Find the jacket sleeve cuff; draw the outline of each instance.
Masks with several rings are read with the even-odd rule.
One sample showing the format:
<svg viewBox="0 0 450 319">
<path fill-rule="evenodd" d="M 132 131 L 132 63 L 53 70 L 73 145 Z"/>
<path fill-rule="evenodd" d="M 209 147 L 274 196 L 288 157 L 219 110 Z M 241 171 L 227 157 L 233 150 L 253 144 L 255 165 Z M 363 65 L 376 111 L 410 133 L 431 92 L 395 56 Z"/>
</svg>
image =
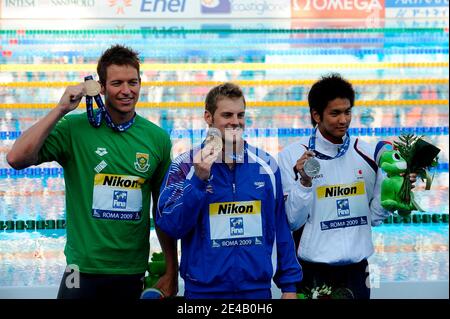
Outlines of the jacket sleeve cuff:
<svg viewBox="0 0 450 319">
<path fill-rule="evenodd" d="M 313 188 L 313 186 L 309 187 L 307 187 L 302 184 L 301 184 L 300 180 L 297 184 L 298 186 L 303 192 L 308 193 L 312 192 Z"/>
<path fill-rule="evenodd" d="M 287 284 L 280 285 L 280 290 L 281 288 L 282 293 L 296 292 L 296 284 L 294 283 L 285 283 Z"/>
<path fill-rule="evenodd" d="M 194 187 L 202 191 L 206 190 L 207 182 L 200 179 L 194 174 L 193 174 L 189 181 L 190 184 Z"/>
</svg>

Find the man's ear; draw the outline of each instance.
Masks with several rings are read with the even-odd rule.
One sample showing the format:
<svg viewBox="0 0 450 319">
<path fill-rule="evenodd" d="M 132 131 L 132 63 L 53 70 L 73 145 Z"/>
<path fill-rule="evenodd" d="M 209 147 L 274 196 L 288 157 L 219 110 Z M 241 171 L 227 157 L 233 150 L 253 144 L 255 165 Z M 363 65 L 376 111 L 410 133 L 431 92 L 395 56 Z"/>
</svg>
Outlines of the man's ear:
<svg viewBox="0 0 450 319">
<path fill-rule="evenodd" d="M 311 115 L 314 121 L 318 124 L 321 122 L 321 117 L 319 113 L 314 109 L 311 110 Z"/>
<path fill-rule="evenodd" d="M 100 92 L 103 96 L 105 93 L 105 86 L 103 85 L 99 82 L 99 83 L 101 87 L 101 90 Z"/>
<path fill-rule="evenodd" d="M 213 117 L 211 113 L 207 110 L 205 110 L 204 113 L 204 119 L 208 125 L 209 126 L 211 126 L 213 123 Z"/>
</svg>

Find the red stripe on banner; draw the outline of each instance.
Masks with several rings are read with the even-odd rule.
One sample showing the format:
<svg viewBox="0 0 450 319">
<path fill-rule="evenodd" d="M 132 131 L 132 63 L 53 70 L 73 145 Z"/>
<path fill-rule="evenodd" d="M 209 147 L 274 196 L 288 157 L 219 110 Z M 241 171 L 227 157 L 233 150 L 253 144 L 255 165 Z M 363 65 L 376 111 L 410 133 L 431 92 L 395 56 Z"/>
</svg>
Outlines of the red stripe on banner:
<svg viewBox="0 0 450 319">
<path fill-rule="evenodd" d="M 383 19 L 385 16 L 385 0 L 291 0 L 291 17 L 294 18 L 321 19 Z"/>
</svg>

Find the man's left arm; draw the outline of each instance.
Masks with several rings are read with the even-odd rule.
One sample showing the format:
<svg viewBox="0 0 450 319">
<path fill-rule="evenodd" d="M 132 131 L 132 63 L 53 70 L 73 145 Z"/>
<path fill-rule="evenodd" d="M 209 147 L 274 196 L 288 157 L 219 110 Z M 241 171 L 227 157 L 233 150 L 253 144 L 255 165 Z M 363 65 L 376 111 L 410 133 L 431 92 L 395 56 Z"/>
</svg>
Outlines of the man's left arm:
<svg viewBox="0 0 450 319">
<path fill-rule="evenodd" d="M 163 292 L 166 297 L 176 295 L 178 291 L 178 267 L 177 244 L 177 240 L 172 238 L 156 226 L 155 222 L 155 230 L 163 253 L 165 258 L 166 270 L 164 274 L 158 281 L 155 286 L 157 288 Z M 153 201 L 152 216 L 153 220 L 156 221 L 156 209 L 159 195 L 159 191 L 156 190 L 152 192 L 152 203 Z"/>
<path fill-rule="evenodd" d="M 392 212 L 385 209 L 381 206 L 381 185 L 383 181 L 386 176 L 379 167 L 378 169 L 377 178 L 371 202 L 370 200 L 371 222 L 371 226 L 376 226 L 382 224 L 383 220 L 387 218 Z M 412 189 L 415 188 L 415 184 L 417 180 L 417 173 L 409 173 L 409 179 L 411 183 Z"/>
<path fill-rule="evenodd" d="M 275 275 L 273 279 L 276 284 L 282 291 L 282 299 L 291 299 L 296 297 L 296 283 L 300 282 L 302 278 L 302 272 L 296 256 L 294 241 L 289 226 L 285 210 L 282 186 L 279 170 L 275 173 L 277 189 L 275 201 L 276 201 L 275 224 L 275 235 L 277 255 L 277 267 Z"/>
<path fill-rule="evenodd" d="M 152 178 L 152 186 L 151 190 L 152 198 L 152 216 L 154 223 L 157 236 L 165 259 L 166 267 L 165 273 L 158 281 L 155 286 L 158 289 L 167 297 L 176 295 L 178 291 L 178 267 L 177 244 L 177 240 L 168 235 L 156 225 L 156 216 L 161 185 L 171 163 L 171 158 L 172 144 L 169 136 L 166 135 L 161 144 L 161 154 L 162 156 L 161 161 Z"/>
<path fill-rule="evenodd" d="M 370 200 L 371 226 L 377 226 L 382 224 L 383 220 L 387 218 L 391 213 L 383 208 L 381 205 L 381 185 L 385 177 L 384 174 L 380 168 L 378 168 L 372 199 L 368 199 Z"/>
</svg>

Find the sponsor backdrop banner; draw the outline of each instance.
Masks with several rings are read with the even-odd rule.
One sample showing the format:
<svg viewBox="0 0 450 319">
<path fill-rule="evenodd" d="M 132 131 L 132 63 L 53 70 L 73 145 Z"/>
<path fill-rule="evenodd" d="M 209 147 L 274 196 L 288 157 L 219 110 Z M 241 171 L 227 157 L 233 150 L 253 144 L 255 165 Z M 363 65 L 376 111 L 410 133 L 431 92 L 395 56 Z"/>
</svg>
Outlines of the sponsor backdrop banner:
<svg viewBox="0 0 450 319">
<path fill-rule="evenodd" d="M 103 18 L 152 18 L 177 19 L 182 18 L 199 19 L 222 18 L 290 18 L 290 0 L 1 0 L 1 18 L 11 19 L 18 18 Z"/>
<path fill-rule="evenodd" d="M 384 14 L 385 8 L 384 4 L 385 0 L 292 0 L 291 12 L 292 18 L 333 19 L 351 19 L 384 18 Z"/>
<path fill-rule="evenodd" d="M 420 17 L 448 19 L 448 10 L 449 0 L 0 0 L 0 19 L 75 19 L 79 18 L 88 19 L 175 19 L 244 19 L 300 19 L 304 21 L 314 19 L 330 20 L 334 19 L 371 20 L 375 21 L 385 18 L 409 18 Z"/>
<path fill-rule="evenodd" d="M 196 0 L 90 0 L 2 0 L 2 18 L 62 18 L 60 19 L 71 18 L 172 18 L 193 17 L 199 12 L 199 8 L 196 9 L 192 4 Z"/>
<path fill-rule="evenodd" d="M 202 17 L 221 17 L 244 18 L 290 18 L 290 0 L 214 0 L 200 0 Z"/>
<path fill-rule="evenodd" d="M 449 15 L 449 0 L 386 0 L 386 18 L 403 19 L 425 18 L 432 19 L 448 19 Z"/>
<path fill-rule="evenodd" d="M 422 7 L 448 7 L 449 5 L 449 0 L 385 0 L 385 4 L 386 8 L 400 8 Z"/>
</svg>

